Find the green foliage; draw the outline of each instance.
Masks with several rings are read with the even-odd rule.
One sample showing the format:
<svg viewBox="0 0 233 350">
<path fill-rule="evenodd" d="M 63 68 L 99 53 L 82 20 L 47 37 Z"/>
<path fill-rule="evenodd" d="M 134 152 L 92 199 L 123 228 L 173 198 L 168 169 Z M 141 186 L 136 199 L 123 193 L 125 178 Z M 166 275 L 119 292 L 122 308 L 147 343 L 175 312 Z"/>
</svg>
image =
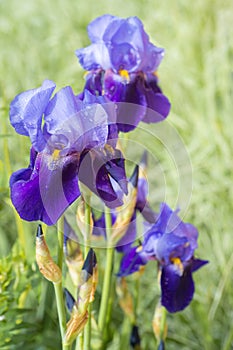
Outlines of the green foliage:
<svg viewBox="0 0 233 350">
<path fill-rule="evenodd" d="M 17 244 L 13 248 L 10 255 L 0 260 L 0 313 L 1 317 L 0 338 L 0 348 L 4 350 L 25 349 L 35 349 L 35 344 L 37 344 L 37 349 L 59 349 L 59 332 L 55 340 L 50 341 L 56 331 L 55 317 L 51 301 L 51 291 L 47 282 L 44 282 L 37 270 L 35 263 L 29 265 L 25 260 L 25 258 Z"/>
<path fill-rule="evenodd" d="M 42 282 L 34 264 L 33 225 L 20 222 L 10 204 L 8 183 L 11 172 L 28 165 L 29 157 L 29 142 L 22 136 L 17 136 L 9 124 L 8 115 L 9 101 L 21 91 L 38 86 L 47 78 L 54 80 L 59 86 L 71 85 L 77 93 L 83 87 L 83 73 L 73 52 L 88 43 L 86 27 L 90 20 L 104 13 L 110 13 L 124 17 L 134 15 L 141 18 L 153 42 L 166 48 L 166 55 L 159 71 L 163 90 L 173 102 L 169 122 L 177 131 L 184 143 L 192 163 L 192 195 L 189 206 L 185 212 L 185 219 L 198 227 L 200 234 L 198 256 L 210 260 L 210 264 L 195 274 L 196 294 L 191 306 L 181 313 L 169 316 L 169 323 L 167 347 L 171 350 L 180 349 L 230 350 L 233 346 L 232 312 L 233 308 L 232 277 L 233 259 L 232 221 L 233 201 L 232 151 L 233 147 L 232 128 L 232 84 L 233 32 L 232 21 L 233 3 L 229 0 L 198 0 L 192 3 L 185 1 L 131 0 L 127 2 L 122 0 L 76 1 L 51 0 L 33 1 L 0 0 L 0 150 L 0 234 L 1 238 L 0 253 L 3 257 L 0 261 L 0 349 L 59 349 L 59 335 L 56 329 L 56 314 L 53 303 L 53 292 L 47 282 Z M 163 153 L 164 148 L 158 140 L 139 129 L 135 134 L 129 135 L 130 140 L 141 140 L 157 158 L 159 166 L 149 170 L 149 179 L 157 190 L 149 195 L 155 209 L 164 194 L 160 189 L 164 184 L 160 175 L 160 168 L 166 175 L 166 199 L 173 208 L 179 203 L 177 192 L 178 185 L 186 192 L 186 183 L 180 184 L 179 179 L 168 153 Z M 139 319 L 140 332 L 144 349 L 153 349 L 155 345 L 151 322 L 158 295 L 156 284 L 156 273 L 149 264 L 140 286 Z M 116 308 L 115 319 L 119 332 L 114 333 L 111 349 L 118 349 L 120 341 L 125 341 L 119 335 L 124 315 Z"/>
</svg>

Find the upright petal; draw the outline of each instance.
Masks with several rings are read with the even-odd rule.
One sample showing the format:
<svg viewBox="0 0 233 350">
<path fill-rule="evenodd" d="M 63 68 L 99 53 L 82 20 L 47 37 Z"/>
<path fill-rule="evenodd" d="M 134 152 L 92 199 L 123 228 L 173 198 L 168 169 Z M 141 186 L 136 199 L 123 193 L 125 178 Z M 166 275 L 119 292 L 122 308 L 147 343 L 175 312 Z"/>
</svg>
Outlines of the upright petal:
<svg viewBox="0 0 233 350">
<path fill-rule="evenodd" d="M 94 43 L 102 40 L 107 27 L 116 17 L 113 16 L 108 14 L 105 14 L 105 15 L 98 17 L 91 22 L 88 26 L 88 33 L 90 40 Z"/>
<path fill-rule="evenodd" d="M 83 101 L 73 94 L 72 88 L 68 86 L 59 91 L 50 102 L 45 114 L 45 131 L 47 135 L 47 146 L 53 150 L 56 149 L 63 149 L 62 154 L 74 152 L 82 152 L 84 149 L 94 147 L 95 145 L 104 146 L 107 141 L 108 135 L 108 117 L 107 113 L 100 103 L 98 103 L 98 98 L 87 91 L 84 90 Z M 91 95 L 96 103 L 87 103 L 87 99 L 91 100 Z M 100 102 L 104 102 L 103 96 Z"/>
<path fill-rule="evenodd" d="M 44 147 L 45 143 L 42 133 L 41 127 L 43 114 L 48 104 L 52 94 L 56 86 L 55 83 L 49 80 L 45 80 L 41 87 L 23 92 L 15 97 L 10 106 L 10 120 L 12 125 L 18 133 L 22 135 L 29 136 L 31 140 L 33 146 L 37 151 L 41 151 Z"/>
<path fill-rule="evenodd" d="M 111 66 L 108 49 L 107 48 L 105 44 L 101 42 L 99 42 L 91 45 L 85 48 L 80 49 L 75 51 L 75 53 L 82 67 L 86 70 L 93 70 L 101 68 L 105 69 L 109 69 Z"/>
</svg>

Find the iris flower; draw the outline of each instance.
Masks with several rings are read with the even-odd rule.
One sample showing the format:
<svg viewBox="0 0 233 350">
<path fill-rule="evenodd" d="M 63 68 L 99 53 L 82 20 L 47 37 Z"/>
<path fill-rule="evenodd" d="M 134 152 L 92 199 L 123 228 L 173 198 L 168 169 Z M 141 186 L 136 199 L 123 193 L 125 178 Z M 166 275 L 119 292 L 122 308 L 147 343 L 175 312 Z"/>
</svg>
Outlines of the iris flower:
<svg viewBox="0 0 233 350">
<path fill-rule="evenodd" d="M 41 87 L 21 93 L 12 102 L 10 108 L 10 120 L 12 125 L 19 134 L 29 136 L 32 144 L 29 168 L 19 170 L 12 174 L 10 181 L 11 197 L 13 203 L 20 216 L 27 221 L 41 220 L 49 225 L 54 224 L 69 205 L 80 196 L 79 179 L 95 193 L 110 207 L 118 198 L 111 182 L 111 177 L 117 182 L 123 191 L 127 194 L 127 181 L 124 166 L 124 161 L 120 151 L 115 148 L 117 134 L 114 130 L 115 108 L 112 103 L 106 103 L 106 98 L 93 96 L 86 90 L 81 101 L 68 86 L 60 90 L 52 97 L 55 87 L 55 83 L 49 80 L 45 80 Z"/>
<path fill-rule="evenodd" d="M 167 204 L 162 204 L 160 214 L 156 222 L 145 234 L 144 241 L 140 247 L 133 247 L 126 252 L 122 260 L 119 273 L 119 276 L 125 276 L 139 270 L 140 266 L 145 264 L 150 260 L 154 260 L 158 261 L 161 271 L 161 303 L 170 313 L 180 311 L 187 307 L 193 298 L 194 290 L 194 282 L 191 274 L 207 263 L 207 261 L 194 258 L 194 252 L 197 247 L 198 230 L 192 225 L 184 222 L 178 217 L 177 213 L 172 211 Z"/>
<path fill-rule="evenodd" d="M 143 155 L 138 167 L 136 166 L 129 180 L 133 187 L 137 188 L 136 196 L 137 196 L 135 205 L 133 213 L 131 218 L 129 222 L 127 230 L 122 238 L 118 242 L 116 247 L 117 251 L 122 252 L 128 251 L 129 247 L 131 247 L 136 238 L 137 232 L 136 217 L 138 212 L 140 212 L 147 223 L 153 223 L 158 215 L 151 208 L 147 199 L 148 195 L 148 185 L 146 177 L 147 157 L 147 151 Z M 96 220 L 93 214 L 93 220 L 94 224 L 93 233 L 96 236 L 102 236 L 106 239 L 105 218 L 104 213 Z M 117 218 L 117 210 L 112 208 L 111 212 L 112 222 L 113 228 Z M 122 191 L 117 191 L 119 197 L 123 195 Z"/>
<path fill-rule="evenodd" d="M 118 130 L 125 132 L 129 131 L 135 128 L 141 120 L 147 123 L 152 123 L 161 121 L 166 118 L 170 110 L 170 102 L 164 94 L 158 84 L 158 77 L 156 71 L 164 56 L 164 49 L 157 47 L 150 42 L 142 23 L 137 17 L 131 17 L 124 19 L 106 14 L 93 20 L 88 26 L 88 34 L 92 44 L 88 47 L 76 50 L 76 54 L 82 67 L 88 71 L 85 88 L 94 94 L 107 96 L 112 101 L 119 102 L 117 118 Z"/>
</svg>

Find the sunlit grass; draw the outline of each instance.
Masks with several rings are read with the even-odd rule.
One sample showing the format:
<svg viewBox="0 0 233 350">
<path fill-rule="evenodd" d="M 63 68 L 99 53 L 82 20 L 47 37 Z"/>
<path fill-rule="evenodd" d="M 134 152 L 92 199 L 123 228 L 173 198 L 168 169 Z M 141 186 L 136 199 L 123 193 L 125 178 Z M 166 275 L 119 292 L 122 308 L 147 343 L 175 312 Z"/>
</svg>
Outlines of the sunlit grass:
<svg viewBox="0 0 233 350">
<path fill-rule="evenodd" d="M 97 2 L 87 1 L 20 1 L 0 1 L 0 113 L 1 117 L 0 128 L 0 231 L 1 239 L 0 252 L 3 256 L 9 253 L 17 236 L 17 230 L 24 229 L 27 237 L 34 232 L 35 224 L 20 224 L 16 221 L 13 209 L 10 205 L 8 183 L 10 172 L 27 166 L 29 159 L 29 143 L 26 138 L 16 135 L 8 121 L 8 106 L 13 97 L 21 91 L 39 86 L 45 78 L 54 80 L 58 86 L 71 85 L 77 93 L 83 87 L 83 73 L 74 54 L 74 50 L 87 44 L 86 26 L 90 20 L 101 14 L 110 13 L 124 17 L 136 15 L 142 19 L 152 41 L 165 48 L 166 54 L 159 71 L 162 88 L 172 103 L 172 111 L 169 117 L 171 125 L 176 129 L 184 143 L 192 163 L 192 195 L 189 206 L 185 213 L 185 220 L 197 225 L 200 233 L 198 255 L 202 258 L 208 259 L 211 263 L 195 274 L 196 292 L 194 300 L 189 308 L 183 312 L 169 317 L 168 349 L 183 349 L 230 350 L 233 346 L 233 295 L 232 291 L 233 245 L 232 235 L 233 231 L 233 177 L 232 169 L 233 135 L 232 120 L 233 101 L 232 90 L 233 30 L 232 23 L 233 3 L 229 1 L 198 0 L 192 3 L 183 0 L 175 1 L 126 1 L 101 0 Z M 150 324 L 156 302 L 155 272 L 148 266 L 147 273 L 143 278 L 141 291 L 142 297 L 140 307 L 140 329 L 145 349 L 152 349 L 155 345 Z M 158 154 L 159 148 L 155 151 L 163 171 L 167 170 L 166 185 L 166 197 L 174 206 L 178 180 L 170 169 L 171 159 L 165 154 Z M 159 187 L 155 192 L 149 194 L 155 206 L 162 195 Z M 161 179 L 156 180 L 154 169 L 150 169 L 149 179 L 155 179 L 155 185 L 162 183 Z M 143 143 L 153 152 L 153 140 L 144 139 Z M 30 241 L 33 256 L 33 236 Z M 156 140 L 155 145 L 164 149 Z M 140 159 L 140 153 L 134 157 Z M 116 347 L 119 339 L 115 339 Z"/>
</svg>

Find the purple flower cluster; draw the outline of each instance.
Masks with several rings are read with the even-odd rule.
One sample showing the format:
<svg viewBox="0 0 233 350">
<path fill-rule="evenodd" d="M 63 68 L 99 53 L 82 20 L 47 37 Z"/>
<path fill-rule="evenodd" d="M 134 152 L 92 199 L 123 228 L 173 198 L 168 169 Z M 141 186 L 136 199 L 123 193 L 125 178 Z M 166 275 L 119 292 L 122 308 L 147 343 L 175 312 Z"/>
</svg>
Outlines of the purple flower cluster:
<svg viewBox="0 0 233 350">
<path fill-rule="evenodd" d="M 139 270 L 140 266 L 144 265 L 150 260 L 156 260 L 159 264 L 161 271 L 162 304 L 171 312 L 181 311 L 190 303 L 194 292 L 192 273 L 207 263 L 194 257 L 198 234 L 194 226 L 182 222 L 177 215 L 166 204 L 162 204 L 160 214 L 154 213 L 147 201 L 147 185 L 145 177 L 136 175 L 137 169 L 128 181 L 125 170 L 125 160 L 121 152 L 117 147 L 118 133 L 130 131 L 137 127 L 140 121 L 147 123 L 156 123 L 165 119 L 170 111 L 170 103 L 159 86 L 157 70 L 163 58 L 164 50 L 151 43 L 140 20 L 136 17 L 124 19 L 105 14 L 91 22 L 88 27 L 89 38 L 92 42 L 90 46 L 77 50 L 76 54 L 83 68 L 87 70 L 85 87 L 79 94 L 75 94 L 69 85 L 54 93 L 56 86 L 53 81 L 45 80 L 40 87 L 20 93 L 10 104 L 10 120 L 17 133 L 29 137 L 31 142 L 30 160 L 29 167 L 14 172 L 10 178 L 11 200 L 21 218 L 28 221 L 40 220 L 49 225 L 55 224 L 64 211 L 81 195 L 81 182 L 111 209 L 113 225 L 117 218 L 118 213 L 115 209 L 123 204 L 123 196 L 128 194 L 128 183 L 138 190 L 134 208 L 128 221 L 128 228 L 117 244 L 119 249 L 123 254 L 119 276 L 125 276 Z M 146 222 L 150 224 L 150 229 L 146 231 L 141 246 L 132 245 L 136 238 L 136 216 L 142 214 Z M 97 220 L 93 219 L 95 225 L 93 234 L 105 236 L 105 226 L 104 215 Z M 146 167 L 146 157 L 144 156 L 140 165 Z"/>
<path fill-rule="evenodd" d="M 187 307 L 193 298 L 194 290 L 194 285 L 192 273 L 207 263 L 207 261 L 194 258 L 194 252 L 197 246 L 198 231 L 194 226 L 188 223 L 184 223 L 178 216 L 176 212 L 172 211 L 164 202 L 161 206 L 157 221 L 145 232 L 144 239 L 141 245 L 137 246 L 131 246 L 125 253 L 122 259 L 118 276 L 126 276 L 139 270 L 141 266 L 146 264 L 149 260 L 154 260 L 158 262 L 161 270 L 161 292 L 162 290 L 161 301 L 162 305 L 166 307 L 170 313 L 180 311 Z"/>
<path fill-rule="evenodd" d="M 107 103 L 104 97 L 96 97 L 85 90 L 83 100 L 73 94 L 72 88 L 68 86 L 60 90 L 51 98 L 56 85 L 51 81 L 46 80 L 40 88 L 23 92 L 12 101 L 10 109 L 10 117 L 11 123 L 19 134 L 29 136 L 32 144 L 29 167 L 15 172 L 10 178 L 11 198 L 13 203 L 21 218 L 29 221 L 40 220 L 49 225 L 54 224 L 68 206 L 81 195 L 78 180 L 82 182 L 102 199 L 109 206 L 121 204 L 111 182 L 111 177 L 118 183 L 123 192 L 127 194 L 127 183 L 124 166 L 124 160 L 120 151 L 115 148 L 115 144 L 117 135 L 114 128 L 115 112 L 114 106 Z"/>
<path fill-rule="evenodd" d="M 169 101 L 162 91 L 158 84 L 158 77 L 156 72 L 161 61 L 164 55 L 164 49 L 157 47 L 150 42 L 148 36 L 144 30 L 142 22 L 136 17 L 132 17 L 125 19 L 120 18 L 109 15 L 104 15 L 91 22 L 88 27 L 88 33 L 92 44 L 85 48 L 77 50 L 76 53 L 80 63 L 87 71 L 85 88 L 94 94 L 107 96 L 109 100 L 120 103 L 117 115 L 117 122 L 118 130 L 124 132 L 130 131 L 136 127 L 140 121 L 148 123 L 154 123 L 164 120 L 167 116 L 170 110 L 170 105 Z"/>
</svg>

